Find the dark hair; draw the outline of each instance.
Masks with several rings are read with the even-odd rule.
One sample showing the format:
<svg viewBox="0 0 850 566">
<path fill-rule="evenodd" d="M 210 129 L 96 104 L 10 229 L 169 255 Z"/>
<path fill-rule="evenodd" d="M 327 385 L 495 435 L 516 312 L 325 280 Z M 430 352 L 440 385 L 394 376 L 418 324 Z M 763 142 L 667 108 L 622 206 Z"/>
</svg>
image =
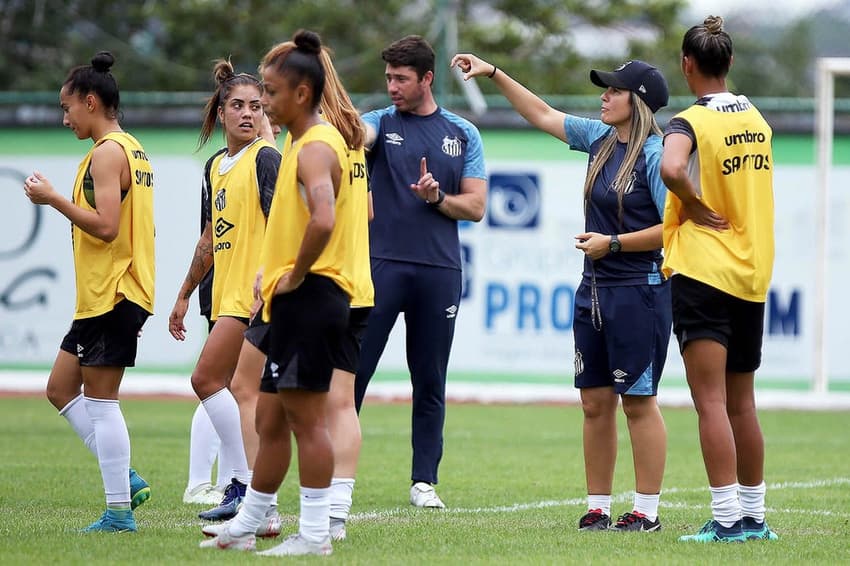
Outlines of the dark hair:
<svg viewBox="0 0 850 566">
<path fill-rule="evenodd" d="M 696 62 L 698 68 L 704 75 L 721 78 L 725 77 L 730 69 L 733 51 L 733 45 L 731 37 L 723 30 L 723 18 L 718 16 L 708 16 L 702 25 L 693 26 L 687 31 L 683 39 L 682 48 L 683 56 L 692 57 Z"/>
<path fill-rule="evenodd" d="M 76 93 L 81 98 L 93 92 L 100 99 L 109 118 L 114 119 L 118 116 L 120 101 L 118 85 L 114 77 L 109 71 L 115 60 L 111 52 L 101 51 L 91 59 L 91 65 L 78 66 L 71 70 L 62 85 L 68 94 Z"/>
<path fill-rule="evenodd" d="M 236 74 L 230 60 L 218 59 L 214 63 L 213 75 L 217 86 L 212 96 L 208 99 L 203 112 L 204 118 L 199 138 L 198 148 L 203 147 L 209 140 L 215 128 L 219 107 L 226 103 L 233 88 L 237 86 L 248 85 L 255 86 L 262 94 L 262 86 L 260 82 L 255 76 L 245 73 Z"/>
<path fill-rule="evenodd" d="M 423 37 L 416 35 L 410 35 L 394 42 L 383 50 L 381 55 L 383 60 L 393 67 L 408 66 L 415 69 L 420 81 L 428 71 L 434 72 L 435 54 L 430 44 Z"/>
<path fill-rule="evenodd" d="M 325 72 L 319 56 L 322 48 L 321 39 L 317 33 L 307 30 L 299 30 L 294 34 L 291 42 L 286 42 L 276 45 L 266 54 L 261 63 L 261 68 L 270 67 L 274 68 L 278 74 L 287 78 L 292 86 L 302 81 L 308 82 L 312 86 L 313 96 L 311 109 L 315 110 L 319 107 L 325 83 Z"/>
</svg>

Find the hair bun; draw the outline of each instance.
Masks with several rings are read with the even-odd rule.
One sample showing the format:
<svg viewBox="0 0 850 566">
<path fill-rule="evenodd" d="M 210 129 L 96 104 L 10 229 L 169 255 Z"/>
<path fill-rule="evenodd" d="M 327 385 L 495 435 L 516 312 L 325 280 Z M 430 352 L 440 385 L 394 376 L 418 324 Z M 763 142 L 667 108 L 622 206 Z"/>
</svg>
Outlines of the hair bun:
<svg viewBox="0 0 850 566">
<path fill-rule="evenodd" d="M 704 21 L 705 30 L 712 34 L 720 34 L 723 30 L 723 18 L 719 16 L 708 16 Z"/>
<path fill-rule="evenodd" d="M 110 52 L 105 51 L 101 51 L 94 56 L 91 60 L 91 64 L 94 70 L 98 72 L 107 73 L 116 60 Z"/>
<path fill-rule="evenodd" d="M 217 83 L 221 84 L 232 78 L 235 74 L 232 64 L 228 58 L 227 60 L 223 59 L 219 59 L 215 61 L 215 65 L 213 71 L 214 78 Z"/>
<path fill-rule="evenodd" d="M 321 40 L 318 34 L 312 31 L 306 30 L 298 30 L 293 37 L 293 41 L 298 49 L 310 53 L 319 54 L 321 50 Z"/>
</svg>

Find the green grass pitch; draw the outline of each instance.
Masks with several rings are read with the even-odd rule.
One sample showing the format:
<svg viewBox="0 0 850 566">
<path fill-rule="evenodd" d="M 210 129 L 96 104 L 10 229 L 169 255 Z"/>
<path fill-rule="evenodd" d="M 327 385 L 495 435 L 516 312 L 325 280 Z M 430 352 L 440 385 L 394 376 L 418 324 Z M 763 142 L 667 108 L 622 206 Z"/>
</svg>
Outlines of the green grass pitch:
<svg viewBox="0 0 850 566">
<path fill-rule="evenodd" d="M 409 404 L 367 405 L 362 414 L 364 445 L 347 541 L 335 544 L 333 557 L 292 561 L 355 564 L 557 564 L 597 562 L 648 564 L 719 564 L 850 563 L 850 413 L 835 412 L 762 411 L 761 418 L 766 440 L 769 522 L 782 538 L 778 541 L 728 545 L 695 545 L 675 542 L 679 535 L 694 532 L 711 514 L 693 410 L 664 409 L 669 436 L 667 470 L 660 514 L 664 529 L 657 533 L 578 533 L 576 527 L 579 516 L 586 510 L 579 407 L 450 405 L 448 413 L 439 493 L 449 507 L 446 511 L 418 510 L 408 506 L 410 453 Z M 96 461 L 44 398 L 0 398 L 0 564 L 227 564 L 263 562 L 260 557 L 201 549 L 199 507 L 180 502 L 187 476 L 188 432 L 194 403 L 183 400 L 127 400 L 121 403 L 132 435 L 133 464 L 152 485 L 153 498 L 136 512 L 139 533 L 115 535 L 81 535 L 77 530 L 99 517 L 103 507 L 102 487 Z M 630 510 L 633 477 L 628 436 L 620 416 L 621 446 L 615 480 L 614 515 Z M 280 493 L 281 512 L 285 514 L 284 534 L 296 531 L 297 473 L 292 469 Z M 277 542 L 259 541 L 261 550 Z"/>
</svg>

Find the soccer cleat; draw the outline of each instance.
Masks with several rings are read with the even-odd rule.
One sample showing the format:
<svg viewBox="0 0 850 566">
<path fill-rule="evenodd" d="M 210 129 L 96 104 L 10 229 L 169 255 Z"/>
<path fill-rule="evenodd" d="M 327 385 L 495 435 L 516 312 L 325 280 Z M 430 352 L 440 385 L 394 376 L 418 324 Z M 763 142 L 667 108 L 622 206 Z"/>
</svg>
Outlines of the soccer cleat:
<svg viewBox="0 0 850 566">
<path fill-rule="evenodd" d="M 131 503 L 131 510 L 133 510 L 151 498 L 151 489 L 148 483 L 137 473 L 135 469 L 131 467 L 129 470 L 129 479 Z"/>
<path fill-rule="evenodd" d="M 331 544 L 330 537 L 325 538 L 322 542 L 318 543 L 311 542 L 305 539 L 299 534 L 292 534 L 280 544 L 270 549 L 257 553 L 257 555 L 264 556 L 285 556 L 308 555 L 322 555 L 324 556 L 332 554 L 333 549 Z"/>
<path fill-rule="evenodd" d="M 742 521 L 740 520 L 735 523 L 730 527 L 725 527 L 714 520 L 708 520 L 696 534 L 692 535 L 685 535 L 678 538 L 679 542 L 697 542 L 706 543 L 711 542 L 740 543 L 745 541 L 746 537 L 742 528 Z"/>
<path fill-rule="evenodd" d="M 83 533 L 102 532 L 115 533 L 132 532 L 136 532 L 137 529 L 132 510 L 128 509 L 123 510 L 107 509 L 100 518 L 100 519 L 82 530 Z"/>
<path fill-rule="evenodd" d="M 347 536 L 346 527 L 346 520 L 332 517 L 330 519 L 330 536 L 333 541 L 341 541 L 345 540 Z"/>
<path fill-rule="evenodd" d="M 195 504 L 216 505 L 222 500 L 224 493 L 208 482 L 204 482 L 192 488 L 187 487 L 183 495 L 183 503 L 190 504 Z"/>
<path fill-rule="evenodd" d="M 203 541 L 198 545 L 202 548 L 213 548 L 221 550 L 254 551 L 256 548 L 256 540 L 255 535 L 251 534 L 240 536 L 232 536 L 226 526 L 213 538 Z"/>
<path fill-rule="evenodd" d="M 649 532 L 661 530 L 661 524 L 658 518 L 654 521 L 650 521 L 645 514 L 635 511 L 628 512 L 620 516 L 616 522 L 612 527 L 613 530 L 625 532 L 628 531 L 640 531 Z"/>
<path fill-rule="evenodd" d="M 247 486 L 234 478 L 231 482 L 225 489 L 223 498 L 218 506 L 198 514 L 201 519 L 216 521 L 221 521 L 233 518 L 238 513 L 238 508 L 245 496 L 246 492 Z"/>
<path fill-rule="evenodd" d="M 754 518 L 750 517 L 744 516 L 742 520 L 742 529 L 747 540 L 778 540 L 779 536 L 768 527 L 766 521 L 761 522 L 757 522 Z"/>
<path fill-rule="evenodd" d="M 257 528 L 255 532 L 255 537 L 266 538 L 273 538 L 278 536 L 281 531 L 281 517 L 275 506 L 269 508 L 263 520 Z M 222 523 L 218 523 L 206 525 L 202 528 L 202 533 L 209 537 L 219 536 L 223 532 L 229 528 L 233 521 L 232 519 Z"/>
<path fill-rule="evenodd" d="M 415 482 L 410 489 L 410 501 L 411 505 L 422 508 L 431 508 L 444 509 L 445 505 L 440 499 L 432 485 L 424 482 Z"/>
<path fill-rule="evenodd" d="M 609 515 L 603 513 L 602 509 L 590 509 L 585 515 L 580 518 L 578 530 L 583 531 L 607 530 L 611 525 L 611 520 Z"/>
</svg>

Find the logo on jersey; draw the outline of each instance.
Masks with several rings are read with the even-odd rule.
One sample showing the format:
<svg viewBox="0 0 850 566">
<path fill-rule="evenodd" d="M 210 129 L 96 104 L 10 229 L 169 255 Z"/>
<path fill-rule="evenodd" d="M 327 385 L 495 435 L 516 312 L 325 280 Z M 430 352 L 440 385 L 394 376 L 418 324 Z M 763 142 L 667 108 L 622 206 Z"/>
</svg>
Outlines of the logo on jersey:
<svg viewBox="0 0 850 566">
<path fill-rule="evenodd" d="M 390 132 L 385 134 L 385 139 L 386 143 L 394 145 L 402 145 L 404 138 L 400 135 L 394 132 Z"/>
<path fill-rule="evenodd" d="M 217 238 L 221 238 L 225 234 L 236 226 L 222 218 L 218 218 L 215 224 L 215 234 Z"/>
<path fill-rule="evenodd" d="M 222 187 L 216 194 L 215 201 L 214 203 L 217 211 L 221 212 L 226 206 L 226 194 L 225 196 L 226 189 Z"/>
<path fill-rule="evenodd" d="M 538 226 L 542 206 L 539 179 L 536 174 L 491 174 L 489 178 L 488 205 L 488 226 L 515 229 L 523 229 L 534 228 Z"/>
<path fill-rule="evenodd" d="M 637 177 L 637 173 L 633 170 L 627 178 L 625 187 L 623 190 L 623 194 L 626 195 L 631 193 L 634 187 Z M 611 184 L 610 189 L 616 192 L 617 190 L 616 180 Z"/>
<path fill-rule="evenodd" d="M 458 306 L 456 305 L 452 305 L 444 310 L 447 314 L 446 313 L 446 318 L 449 319 L 455 318 L 458 310 Z"/>
<path fill-rule="evenodd" d="M 462 153 L 462 145 L 460 141 L 457 137 L 451 137 L 445 136 L 442 141 L 442 145 L 441 150 L 447 155 L 451 157 L 459 157 Z"/>
</svg>

